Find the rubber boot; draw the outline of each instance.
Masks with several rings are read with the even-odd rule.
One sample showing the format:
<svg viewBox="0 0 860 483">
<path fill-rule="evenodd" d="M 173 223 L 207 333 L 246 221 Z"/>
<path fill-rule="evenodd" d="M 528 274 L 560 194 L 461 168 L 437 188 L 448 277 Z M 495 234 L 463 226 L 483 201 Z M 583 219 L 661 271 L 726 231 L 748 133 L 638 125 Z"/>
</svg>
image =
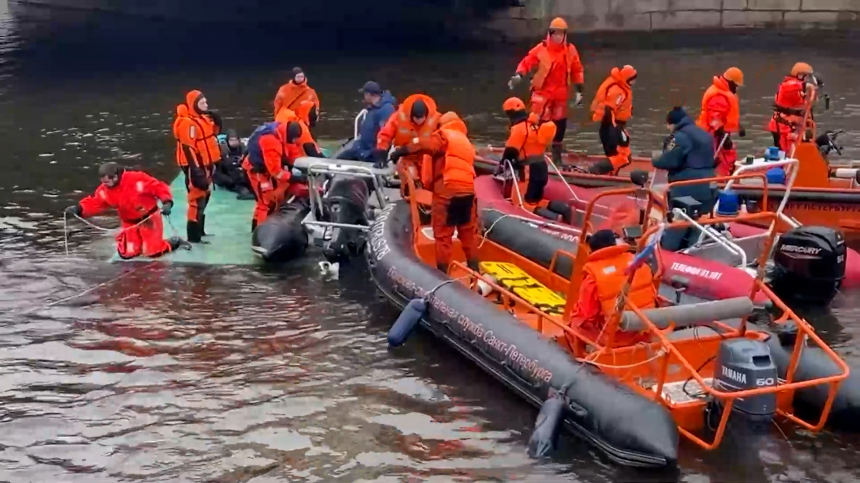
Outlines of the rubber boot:
<svg viewBox="0 0 860 483">
<path fill-rule="evenodd" d="M 187 250 L 191 250 L 192 246 L 191 244 L 184 240 L 179 237 L 171 237 L 168 241 L 171 247 L 171 251 L 175 251 L 179 249 L 179 248 L 183 248 Z"/>
<path fill-rule="evenodd" d="M 251 229 L 252 233 L 255 231 L 258 224 L 256 219 L 252 219 L 251 225 Z"/>
<path fill-rule="evenodd" d="M 205 225 L 206 215 L 201 215 L 200 218 L 201 236 L 213 236 L 210 234 L 206 233 L 205 229 Z"/>
<path fill-rule="evenodd" d="M 563 148 L 561 143 L 553 142 L 551 146 L 551 158 L 554 164 L 560 167 L 562 163 L 562 154 Z"/>
<path fill-rule="evenodd" d="M 202 232 L 201 227 L 199 223 L 194 221 L 187 221 L 187 238 L 188 242 L 193 243 L 199 243 L 204 244 L 209 243 L 202 240 Z"/>
<path fill-rule="evenodd" d="M 437 269 L 441 271 L 446 274 L 448 273 L 449 265 L 450 264 L 444 263 L 437 263 Z"/>
<path fill-rule="evenodd" d="M 476 259 L 469 259 L 471 260 L 467 260 L 467 266 L 471 269 L 476 272 L 479 272 L 479 261 Z"/>
</svg>

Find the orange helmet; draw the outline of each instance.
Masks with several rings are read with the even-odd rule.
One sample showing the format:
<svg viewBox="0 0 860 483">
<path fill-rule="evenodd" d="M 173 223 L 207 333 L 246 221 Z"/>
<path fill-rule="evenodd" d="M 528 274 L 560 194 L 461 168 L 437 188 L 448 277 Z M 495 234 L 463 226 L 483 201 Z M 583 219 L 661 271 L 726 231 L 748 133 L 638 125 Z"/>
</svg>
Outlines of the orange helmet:
<svg viewBox="0 0 860 483">
<path fill-rule="evenodd" d="M 733 82 L 738 86 L 744 86 L 744 79 L 742 71 L 736 67 L 730 67 L 723 73 L 723 78 L 729 81 Z"/>
<path fill-rule="evenodd" d="M 442 126 L 450 122 L 461 119 L 456 113 L 452 111 L 448 111 L 439 118 L 438 125 Z"/>
<path fill-rule="evenodd" d="M 812 66 L 806 63 L 802 62 L 798 62 L 792 67 L 791 72 L 791 76 L 797 76 L 805 74 L 812 74 L 813 72 Z"/>
<path fill-rule="evenodd" d="M 556 17 L 556 18 L 552 20 L 549 26 L 549 30 L 556 30 L 567 31 L 568 27 L 567 23 L 564 19 L 560 17 Z"/>
<path fill-rule="evenodd" d="M 503 111 L 507 112 L 508 111 L 521 111 L 526 110 L 526 106 L 522 100 L 516 97 L 511 97 L 506 100 L 503 104 Z"/>
</svg>

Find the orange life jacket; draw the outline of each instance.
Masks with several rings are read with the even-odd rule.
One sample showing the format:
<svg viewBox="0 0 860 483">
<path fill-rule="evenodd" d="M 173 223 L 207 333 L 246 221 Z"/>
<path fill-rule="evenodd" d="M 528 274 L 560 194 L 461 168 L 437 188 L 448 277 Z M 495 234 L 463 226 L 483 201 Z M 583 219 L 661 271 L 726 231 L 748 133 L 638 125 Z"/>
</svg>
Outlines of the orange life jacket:
<svg viewBox="0 0 860 483">
<path fill-rule="evenodd" d="M 618 67 L 612 69 L 610 76 L 606 78 L 597 90 L 593 101 L 591 105 L 592 116 L 592 120 L 597 122 L 601 121 L 604 115 L 605 107 L 608 105 L 613 112 L 616 121 L 625 122 L 632 116 L 632 90 L 625 75 Z"/>
<path fill-rule="evenodd" d="M 212 120 L 204 116 L 196 115 L 195 104 L 202 92 L 194 90 L 186 94 L 186 103 L 178 105 L 176 109 L 177 116 L 173 125 L 173 133 L 177 142 L 176 155 L 177 162 L 180 167 L 188 166 L 188 162 L 186 149 L 193 150 L 202 165 L 209 166 L 221 160 L 221 150 L 217 138 L 217 127 Z"/>
<path fill-rule="evenodd" d="M 713 83 L 706 91 L 703 97 L 701 107 L 701 112 L 697 124 L 702 128 L 706 130 L 711 129 L 712 116 L 708 109 L 708 105 L 712 98 L 716 96 L 722 96 L 726 98 L 729 104 L 729 111 L 724 128 L 726 132 L 737 132 L 740 126 L 739 117 L 739 102 L 737 94 L 732 92 L 729 87 L 728 82 L 721 76 L 713 77 Z"/>
<path fill-rule="evenodd" d="M 433 188 L 434 194 L 451 196 L 466 194 L 474 194 L 474 181 L 476 174 L 474 167 L 474 161 L 476 154 L 475 148 L 467 137 L 465 124 L 460 119 L 444 124 L 437 132 L 446 140 L 446 147 L 444 155 L 434 160 L 434 173 Z"/>
<path fill-rule="evenodd" d="M 319 108 L 319 99 L 314 89 L 308 86 L 306 81 L 300 84 L 296 84 L 292 81 L 281 86 L 278 91 L 274 100 L 274 112 L 277 114 L 282 108 L 286 108 L 295 111 L 297 110 L 300 103 L 304 101 L 310 101 Z"/>
<path fill-rule="evenodd" d="M 576 62 L 575 61 L 578 55 L 574 46 L 566 42 L 564 48 L 553 53 L 549 48 L 546 39 L 537 48 L 538 67 L 531 81 L 531 85 L 532 89 L 537 91 L 542 89 L 546 80 L 554 65 L 558 63 L 563 63 L 565 70 L 565 76 L 566 86 L 571 85 L 572 70 Z"/>
<path fill-rule="evenodd" d="M 606 317 L 615 312 L 617 299 L 628 277 L 624 272 L 633 260 L 635 255 L 629 251 L 629 247 L 625 245 L 617 245 L 598 250 L 589 255 L 588 260 L 582 270 L 591 275 L 595 281 L 603 315 Z M 656 291 L 650 266 L 644 264 L 635 271 L 627 298 L 628 302 L 640 309 L 654 308 L 656 304 Z"/>
<path fill-rule="evenodd" d="M 518 157 L 520 161 L 523 161 L 543 159 L 543 155 L 555 136 L 557 128 L 555 124 L 551 122 L 539 123 L 537 115 L 532 115 L 526 120 L 512 125 L 510 129 L 510 134 L 506 146 L 518 149 Z"/>
<path fill-rule="evenodd" d="M 399 108 L 396 114 L 397 118 L 397 127 L 392 144 L 395 146 L 402 146 L 419 141 L 425 141 L 436 130 L 440 115 L 437 111 L 435 101 L 428 96 L 421 94 L 415 94 L 408 97 Z M 411 119 L 411 109 L 413 104 L 419 99 L 424 101 L 428 109 L 428 114 L 423 124 L 416 126 Z"/>
</svg>

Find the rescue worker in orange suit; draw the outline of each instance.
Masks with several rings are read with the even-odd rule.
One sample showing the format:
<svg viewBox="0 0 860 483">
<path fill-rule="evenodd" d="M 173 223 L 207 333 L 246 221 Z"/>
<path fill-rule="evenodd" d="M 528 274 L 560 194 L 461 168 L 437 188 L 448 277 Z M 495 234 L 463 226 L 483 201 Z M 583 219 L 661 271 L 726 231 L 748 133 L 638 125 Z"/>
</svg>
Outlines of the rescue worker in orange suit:
<svg viewBox="0 0 860 483">
<path fill-rule="evenodd" d="M 248 140 L 248 152 L 242 164 L 248 176 L 256 200 L 256 204 L 251 226 L 252 232 L 272 214 L 279 209 L 290 186 L 292 163 L 302 155 L 321 157 L 318 148 L 307 130 L 298 120 L 283 124 L 276 122 L 267 123 L 257 128 Z"/>
<path fill-rule="evenodd" d="M 606 175 L 614 173 L 631 162 L 630 138 L 626 128 L 627 123 L 632 115 L 632 103 L 633 99 L 632 86 L 636 83 L 637 72 L 633 66 L 626 65 L 621 68 L 613 68 L 608 76 L 599 87 L 591 104 L 592 120 L 600 123 L 599 132 L 599 139 L 604 148 L 606 158 L 595 163 L 589 168 L 589 172 L 593 174 Z"/>
<path fill-rule="evenodd" d="M 122 230 L 116 237 L 118 255 L 125 260 L 140 256 L 158 257 L 181 247 L 190 248 L 189 244 L 176 236 L 167 240 L 163 240 L 163 223 L 161 215 L 169 216 L 173 206 L 171 193 L 168 185 L 143 172 L 127 170 L 115 163 L 110 162 L 102 165 L 98 172 L 101 183 L 93 195 L 87 196 L 77 204 L 65 209 L 67 214 L 85 218 L 95 216 L 110 208 L 116 209 L 121 221 Z M 159 210 L 159 200 L 162 206 Z"/>
<path fill-rule="evenodd" d="M 713 83 L 706 91 L 702 100 L 701 111 L 697 124 L 705 131 L 713 134 L 717 159 L 716 166 L 716 175 L 721 176 L 727 176 L 734 172 L 735 164 L 737 160 L 737 153 L 730 135 L 737 132 L 740 137 L 747 135 L 740 122 L 739 102 L 737 92 L 738 88 L 744 85 L 743 74 L 741 70 L 736 67 L 730 67 L 720 76 L 713 78 Z"/>
<path fill-rule="evenodd" d="M 557 164 L 561 163 L 562 143 L 567 126 L 569 93 L 571 84 L 575 89 L 575 104 L 580 105 L 583 97 L 584 71 L 577 49 L 567 41 L 568 24 L 561 18 L 555 18 L 550 24 L 546 38 L 529 52 L 518 65 L 515 74 L 509 81 L 509 86 L 512 90 L 531 69 L 538 68 L 531 81 L 531 111 L 539 116 L 541 121 L 553 121 L 556 125 L 556 132 L 551 149 L 553 162 Z"/>
<path fill-rule="evenodd" d="M 607 228 L 597 231 L 589 237 L 588 244 L 591 252 L 583 268 L 584 276 L 580 287 L 579 296 L 571 317 L 572 323 L 590 339 L 596 342 L 603 338 L 602 333 L 608 320 L 616 311 L 617 299 L 629 277 L 627 271 L 635 256 L 628 244 L 618 244 L 615 233 Z M 657 307 L 657 293 L 653 278 L 653 272 L 648 263 L 644 263 L 635 270 L 626 300 L 641 310 Z M 615 332 L 614 345 L 619 346 L 631 345 L 649 338 L 646 332 L 626 332 L 619 330 Z"/>
<path fill-rule="evenodd" d="M 211 194 L 212 176 L 216 165 L 221 159 L 221 149 L 217 137 L 222 128 L 221 118 L 216 112 L 210 111 L 206 97 L 198 90 L 187 92 L 185 104 L 178 105 L 176 110 L 177 114 L 173 127 L 173 133 L 177 142 L 176 159 L 185 176 L 186 187 L 188 191 L 187 232 L 188 241 L 194 243 L 204 243 L 201 238 L 207 235 L 205 231 L 205 209 Z"/>
<path fill-rule="evenodd" d="M 387 165 L 388 150 L 393 146 L 398 148 L 413 144 L 419 144 L 428 140 L 438 126 L 440 116 L 434 100 L 428 96 L 421 94 L 415 94 L 408 97 L 380 130 L 377 136 L 377 146 L 373 153 L 373 157 L 376 167 L 382 168 Z M 414 179 L 418 179 L 421 168 L 423 155 L 416 153 L 403 156 L 396 164 L 397 170 L 401 180 L 401 195 L 406 196 L 408 192 L 406 180 L 407 173 Z"/>
<path fill-rule="evenodd" d="M 446 273 L 452 260 L 453 237 L 455 229 L 465 255 L 468 266 L 474 270 L 478 270 L 477 245 L 478 240 L 477 213 L 474 185 L 475 174 L 474 161 L 476 154 L 474 147 L 468 138 L 466 125 L 454 112 L 448 112 L 440 120 L 440 127 L 416 143 L 411 143 L 396 149 L 390 156 L 395 163 L 400 157 L 417 154 L 428 154 L 431 158 L 431 167 L 425 170 L 424 186 L 433 192 L 431 207 L 431 223 L 435 244 L 435 255 L 437 268 Z"/>
<path fill-rule="evenodd" d="M 301 68 L 295 67 L 292 71 L 293 77 L 290 81 L 280 87 L 274 99 L 274 113 L 276 117 L 283 107 L 303 116 L 306 117 L 305 121 L 309 128 L 314 128 L 318 119 L 320 104 L 316 91 L 308 85 L 306 76 Z"/>
<path fill-rule="evenodd" d="M 315 109 L 312 101 L 306 100 L 299 103 L 298 102 L 297 111 L 284 107 L 280 109 L 274 119 L 276 122 L 285 123 L 292 121 L 299 120 L 310 129 L 312 126 L 312 120 L 311 115 Z"/>
<path fill-rule="evenodd" d="M 774 113 L 768 127 L 773 137 L 774 145 L 789 154 L 791 146 L 796 139 L 796 132 L 798 124 L 802 122 L 806 100 L 806 92 L 807 86 L 813 79 L 813 69 L 808 63 L 798 62 L 793 67 L 790 73 L 779 86 L 774 103 Z M 813 126 L 812 113 L 810 112 L 809 124 Z"/>
<path fill-rule="evenodd" d="M 519 98 L 513 97 L 506 100 L 503 105 L 503 109 L 510 121 L 510 133 L 502 156 L 501 169 L 508 162 L 522 173 L 528 166 L 528 183 L 523 202 L 531 204 L 538 204 L 543 198 L 544 189 L 548 181 L 548 167 L 544 156 L 546 151 L 556 134 L 556 125 L 551 122 L 540 123 L 538 117 L 527 112 L 525 104 Z"/>
</svg>

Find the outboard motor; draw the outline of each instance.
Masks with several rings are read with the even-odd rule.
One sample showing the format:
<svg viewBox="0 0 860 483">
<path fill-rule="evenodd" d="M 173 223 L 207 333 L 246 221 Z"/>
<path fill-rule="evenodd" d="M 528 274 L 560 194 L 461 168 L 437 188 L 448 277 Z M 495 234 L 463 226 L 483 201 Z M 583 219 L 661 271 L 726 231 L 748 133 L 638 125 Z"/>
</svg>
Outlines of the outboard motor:
<svg viewBox="0 0 860 483">
<path fill-rule="evenodd" d="M 368 226 L 367 213 L 367 206 L 369 191 L 367 182 L 360 178 L 335 176 L 332 181 L 323 201 L 327 216 L 331 222 L 352 225 Z M 327 260 L 332 263 L 342 261 L 362 253 L 366 239 L 362 230 L 336 227 L 332 229 L 331 238 L 324 247 L 324 254 Z"/>
<path fill-rule="evenodd" d="M 778 384 L 777 365 L 772 361 L 770 349 L 764 341 L 740 338 L 721 341 L 715 362 L 713 388 L 725 392 L 735 392 L 766 387 L 772 387 Z M 771 421 L 776 411 L 777 399 L 775 393 L 735 399 L 732 408 L 732 416 L 742 416 L 746 424 L 738 425 L 746 428 Z M 709 404 L 707 414 L 709 427 L 715 428 L 720 419 L 724 401 L 714 400 Z"/>
<path fill-rule="evenodd" d="M 827 305 L 835 296 L 845 276 L 847 248 L 841 232 L 827 227 L 817 226 L 802 226 L 783 234 L 775 245 L 773 257 L 774 266 L 770 274 L 772 289 L 782 298 L 791 299 L 805 303 Z"/>
</svg>

